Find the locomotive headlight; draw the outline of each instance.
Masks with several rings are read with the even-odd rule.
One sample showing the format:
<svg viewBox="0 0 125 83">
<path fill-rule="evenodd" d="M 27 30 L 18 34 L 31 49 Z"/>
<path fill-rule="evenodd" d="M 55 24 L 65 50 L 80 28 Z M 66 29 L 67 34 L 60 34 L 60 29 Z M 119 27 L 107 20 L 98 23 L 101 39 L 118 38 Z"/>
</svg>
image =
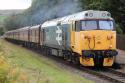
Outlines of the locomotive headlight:
<svg viewBox="0 0 125 83">
<path fill-rule="evenodd" d="M 91 39 L 93 37 L 90 35 L 88 35 L 88 39 Z"/>
<path fill-rule="evenodd" d="M 110 45 L 109 48 L 112 48 L 114 46 Z"/>
<path fill-rule="evenodd" d="M 108 35 L 107 38 L 109 40 L 111 40 L 113 37 L 113 35 Z"/>
<path fill-rule="evenodd" d="M 88 35 L 83 37 L 86 39 L 91 39 L 93 37 L 90 35 Z"/>
<path fill-rule="evenodd" d="M 102 16 L 105 17 L 106 15 L 106 13 L 102 13 Z"/>
<path fill-rule="evenodd" d="M 111 16 L 110 12 L 109 14 L 108 12 L 107 16 Z"/>
<path fill-rule="evenodd" d="M 86 13 L 85 15 L 87 18 L 88 14 L 88 13 Z"/>
<path fill-rule="evenodd" d="M 89 16 L 92 17 L 93 15 L 93 13 L 90 13 Z"/>
</svg>

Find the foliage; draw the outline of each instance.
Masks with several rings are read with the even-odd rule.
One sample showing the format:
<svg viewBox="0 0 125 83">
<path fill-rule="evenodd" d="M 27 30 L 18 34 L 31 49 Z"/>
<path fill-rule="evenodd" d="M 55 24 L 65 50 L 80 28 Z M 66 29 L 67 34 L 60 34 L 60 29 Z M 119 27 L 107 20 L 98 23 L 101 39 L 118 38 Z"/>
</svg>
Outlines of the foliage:
<svg viewBox="0 0 125 83">
<path fill-rule="evenodd" d="M 4 24 L 8 31 L 9 30 L 10 30 L 26 26 L 30 26 L 42 23 L 48 20 L 53 19 L 59 17 L 60 17 L 71 14 L 72 13 L 78 12 L 80 8 L 79 9 L 79 5 L 78 5 L 76 0 L 33 0 L 32 6 L 28 9 L 23 12 L 23 13 L 16 15 L 12 15 L 8 18 L 6 19 Z"/>
<path fill-rule="evenodd" d="M 14 83 L 17 82 L 17 83 L 21 83 L 19 81 L 22 81 L 22 80 L 25 81 L 25 82 L 22 83 L 26 83 L 27 79 L 23 78 L 24 76 L 22 77 L 22 74 L 20 73 L 20 69 L 17 67 L 16 66 L 12 66 L 12 64 L 10 64 L 5 57 L 0 55 L 0 81 L 1 83 Z M 25 77 L 27 77 L 25 76 Z M 22 78 L 23 78 L 23 79 Z"/>
<path fill-rule="evenodd" d="M 116 30 L 118 34 L 123 34 L 123 30 L 121 29 L 122 25 L 120 24 L 116 24 Z"/>
<path fill-rule="evenodd" d="M 40 54 L 34 52 L 13 44 L 9 43 L 6 41 L 1 39 L 0 42 L 1 43 L 2 43 L 0 47 L 0 49 L 3 49 L 1 50 L 0 51 L 0 52 L 4 52 L 0 55 L 4 55 L 6 61 L 7 60 L 8 62 L 8 58 L 11 62 L 11 63 L 15 64 L 15 63 L 17 64 L 12 67 L 11 66 L 12 70 L 10 70 L 11 72 L 12 77 L 14 73 L 15 76 L 15 70 L 17 73 L 17 78 L 20 78 L 17 80 L 16 81 L 20 80 L 18 81 L 20 82 L 14 82 L 17 83 L 24 83 L 26 82 L 22 82 L 22 81 L 26 81 L 28 80 L 28 82 L 25 83 L 93 83 L 92 82 L 92 81 L 83 77 L 82 77 L 78 74 L 77 73 L 73 73 L 73 72 L 62 67 L 62 65 L 58 64 L 57 65 L 57 61 L 55 61 L 49 58 L 45 57 Z M 21 71 L 22 69 L 23 71 L 23 72 Z M 11 81 L 10 83 L 12 83 Z"/>
<path fill-rule="evenodd" d="M 26 26 L 30 26 L 42 23 L 47 20 L 63 16 L 76 12 L 84 10 L 103 10 L 111 12 L 112 16 L 116 21 L 116 22 L 119 27 L 119 28 L 116 29 L 119 31 L 117 32 L 122 34 L 122 32 L 125 33 L 125 4 L 125 0 L 52 0 L 54 1 L 50 0 L 33 0 L 32 5 L 29 9 L 25 10 L 22 14 L 17 15 L 13 15 L 6 19 L 4 24 L 7 29 L 10 30 L 17 28 L 23 27 Z M 78 6 L 79 4 L 81 7 L 81 8 Z"/>
<path fill-rule="evenodd" d="M 116 29 L 119 34 L 125 33 L 125 27 L 124 29 L 125 25 L 125 1 L 123 0 L 80 0 L 81 4 L 81 7 L 86 10 L 90 10 L 88 9 L 93 10 L 104 10 L 109 11 L 112 15 L 112 17 L 116 20 L 117 26 L 117 28 Z"/>
<path fill-rule="evenodd" d="M 0 45 L 0 83 L 27 83 L 27 79 L 25 79 L 23 78 L 27 76 L 26 75 L 22 77 L 22 72 L 18 66 L 14 65 L 12 65 L 12 64 L 8 58 L 6 57 L 5 56 L 5 52 L 1 46 L 1 43 Z"/>
<path fill-rule="evenodd" d="M 0 27 L 0 36 L 4 34 L 4 30 L 5 31 L 3 27 Z"/>
<path fill-rule="evenodd" d="M 3 15 L 0 15 L 0 25 L 2 23 L 7 16 Z"/>
<path fill-rule="evenodd" d="M 14 15 L 14 14 L 10 16 L 4 20 L 4 27 L 8 27 L 7 30 L 13 30 L 19 27 L 20 25 L 21 24 L 17 21 L 19 21 L 17 17 L 17 15 Z"/>
<path fill-rule="evenodd" d="M 4 25 L 3 27 L 3 23 L 4 19 L 8 18 L 6 17 L 8 16 L 0 15 L 0 36 L 4 34 L 5 30 Z"/>
</svg>

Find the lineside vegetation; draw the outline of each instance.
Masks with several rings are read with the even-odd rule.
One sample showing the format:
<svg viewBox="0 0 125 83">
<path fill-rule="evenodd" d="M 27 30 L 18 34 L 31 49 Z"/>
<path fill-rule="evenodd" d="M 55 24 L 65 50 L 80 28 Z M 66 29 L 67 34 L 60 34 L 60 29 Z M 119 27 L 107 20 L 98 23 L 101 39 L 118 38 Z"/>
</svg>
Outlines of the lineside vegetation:
<svg viewBox="0 0 125 83">
<path fill-rule="evenodd" d="M 92 83 L 92 81 L 83 77 L 64 68 L 62 68 L 62 66 L 57 64 L 55 60 L 54 62 L 53 60 L 40 55 L 40 54 L 35 53 L 31 51 L 21 47 L 22 46 L 17 46 L 13 44 L 9 43 L 4 40 L 1 40 L 0 38 L 0 81 L 6 81 L 2 83 Z"/>
</svg>

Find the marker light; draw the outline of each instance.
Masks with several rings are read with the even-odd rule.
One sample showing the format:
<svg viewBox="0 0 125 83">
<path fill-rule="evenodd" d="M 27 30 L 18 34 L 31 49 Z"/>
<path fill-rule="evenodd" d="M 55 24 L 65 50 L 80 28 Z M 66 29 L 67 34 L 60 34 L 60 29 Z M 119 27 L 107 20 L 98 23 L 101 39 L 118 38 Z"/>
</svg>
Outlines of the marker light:
<svg viewBox="0 0 125 83">
<path fill-rule="evenodd" d="M 93 15 L 93 13 L 90 13 L 89 16 L 92 17 Z"/>
<path fill-rule="evenodd" d="M 111 16 L 110 12 L 109 14 L 108 12 L 107 16 Z"/>
<path fill-rule="evenodd" d="M 102 16 L 105 17 L 106 15 L 106 13 L 102 13 Z"/>
<path fill-rule="evenodd" d="M 86 13 L 85 16 L 88 16 L 88 13 Z"/>
</svg>

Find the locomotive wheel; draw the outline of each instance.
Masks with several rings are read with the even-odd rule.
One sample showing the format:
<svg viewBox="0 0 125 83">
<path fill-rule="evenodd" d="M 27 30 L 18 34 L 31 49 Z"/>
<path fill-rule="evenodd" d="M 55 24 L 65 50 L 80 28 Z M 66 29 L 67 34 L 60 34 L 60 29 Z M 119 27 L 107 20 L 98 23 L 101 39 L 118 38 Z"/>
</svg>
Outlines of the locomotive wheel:
<svg viewBox="0 0 125 83">
<path fill-rule="evenodd" d="M 78 55 L 76 53 L 72 53 L 72 60 L 73 64 L 80 64 Z"/>
</svg>

